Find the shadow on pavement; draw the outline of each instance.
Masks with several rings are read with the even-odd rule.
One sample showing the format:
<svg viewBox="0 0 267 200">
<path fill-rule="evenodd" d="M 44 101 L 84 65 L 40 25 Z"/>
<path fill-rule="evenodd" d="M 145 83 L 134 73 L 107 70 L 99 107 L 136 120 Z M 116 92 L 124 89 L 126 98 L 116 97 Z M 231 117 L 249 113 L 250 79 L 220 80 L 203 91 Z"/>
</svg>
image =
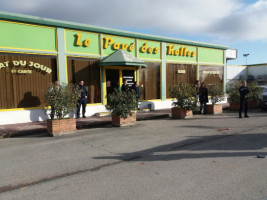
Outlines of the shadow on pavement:
<svg viewBox="0 0 267 200">
<path fill-rule="evenodd" d="M 222 136 L 207 136 L 193 137 L 193 138 L 178 142 L 164 145 L 140 151 L 133 152 L 127 153 L 123 153 L 117 156 L 108 156 L 96 157 L 93 159 L 112 159 L 125 161 L 134 160 L 138 159 L 138 161 L 165 161 L 185 159 L 208 158 L 236 157 L 244 157 L 251 156 L 255 157 L 259 154 L 267 155 L 267 152 L 263 150 L 267 145 L 267 135 L 260 133 L 254 133 L 252 134 L 226 135 Z M 185 151 L 192 152 L 197 151 L 198 153 L 179 153 L 179 151 Z M 199 153 L 201 151 L 221 151 L 219 152 L 211 152 Z"/>
</svg>

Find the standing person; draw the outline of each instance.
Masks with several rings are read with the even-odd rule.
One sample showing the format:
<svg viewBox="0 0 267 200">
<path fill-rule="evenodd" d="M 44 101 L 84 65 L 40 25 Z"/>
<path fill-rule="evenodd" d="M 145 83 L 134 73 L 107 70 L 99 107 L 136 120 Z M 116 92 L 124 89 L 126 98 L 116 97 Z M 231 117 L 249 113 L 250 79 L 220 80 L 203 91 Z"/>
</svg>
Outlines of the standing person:
<svg viewBox="0 0 267 200">
<path fill-rule="evenodd" d="M 206 103 L 208 103 L 208 89 L 206 87 L 204 81 L 203 83 L 202 81 L 201 86 L 199 90 L 199 97 L 200 105 L 200 109 L 199 113 L 201 114 L 202 110 L 203 107 L 203 109 L 204 114 L 207 114 L 207 108 Z"/>
<path fill-rule="evenodd" d="M 129 86 L 127 84 L 127 79 L 124 79 L 123 82 L 121 89 L 122 91 L 127 92 L 129 91 Z"/>
<path fill-rule="evenodd" d="M 199 97 L 200 89 L 201 85 L 199 80 L 196 80 L 195 85 L 196 94 L 196 98 L 199 99 Z"/>
<path fill-rule="evenodd" d="M 250 117 L 247 115 L 248 109 L 248 96 L 249 92 L 250 92 L 248 87 L 247 86 L 247 82 L 245 81 L 243 81 L 242 85 L 239 89 L 240 97 L 240 105 L 239 114 L 239 118 L 242 118 L 242 113 L 244 110 L 245 117 L 248 118 Z"/>
<path fill-rule="evenodd" d="M 79 88 L 80 93 L 80 97 L 78 101 L 77 108 L 77 118 L 80 118 L 80 108 L 82 104 L 82 112 L 83 118 L 86 118 L 85 114 L 86 110 L 86 101 L 88 94 L 88 93 L 85 86 L 84 85 L 84 81 L 81 80 L 79 83 L 78 90 Z"/>
<path fill-rule="evenodd" d="M 140 96 L 141 98 L 140 92 L 140 88 L 137 82 L 135 80 L 133 87 L 132 88 L 135 92 L 136 94 L 137 104 L 138 102 L 137 106 L 139 104 Z"/>
</svg>

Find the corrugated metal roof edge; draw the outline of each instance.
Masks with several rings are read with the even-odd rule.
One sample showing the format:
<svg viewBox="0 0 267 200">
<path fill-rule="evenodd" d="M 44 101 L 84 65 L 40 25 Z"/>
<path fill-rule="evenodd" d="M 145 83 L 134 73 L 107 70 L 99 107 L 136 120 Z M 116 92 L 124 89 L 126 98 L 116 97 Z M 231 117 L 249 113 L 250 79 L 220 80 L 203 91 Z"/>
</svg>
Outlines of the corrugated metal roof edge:
<svg viewBox="0 0 267 200">
<path fill-rule="evenodd" d="M 6 12 L 0 11 L 0 19 L 5 20 L 36 24 L 50 26 L 59 27 L 78 30 L 100 33 L 128 37 L 157 41 L 163 42 L 174 43 L 204 47 L 211 48 L 221 49 L 225 50 L 229 48 L 230 47 L 225 46 L 206 43 L 186 40 L 182 40 L 174 38 L 157 36 L 148 34 L 143 34 L 135 32 L 125 31 L 120 30 L 116 29 L 111 29 L 94 26 L 79 23 L 69 22 L 61 20 L 56 20 L 47 18 L 37 17 L 28 15 Z"/>
</svg>

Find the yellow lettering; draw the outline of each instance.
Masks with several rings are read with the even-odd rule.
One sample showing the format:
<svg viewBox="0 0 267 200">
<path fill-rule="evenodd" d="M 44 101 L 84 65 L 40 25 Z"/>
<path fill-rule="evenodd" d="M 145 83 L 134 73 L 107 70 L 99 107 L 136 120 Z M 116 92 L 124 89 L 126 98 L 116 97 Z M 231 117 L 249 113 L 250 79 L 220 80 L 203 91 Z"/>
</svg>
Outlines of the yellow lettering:
<svg viewBox="0 0 267 200">
<path fill-rule="evenodd" d="M 86 46 L 86 47 L 90 46 L 91 40 L 92 39 L 86 39 L 84 42 L 84 46 Z"/>
<path fill-rule="evenodd" d="M 133 51 L 134 47 L 134 44 L 132 42 L 131 44 L 128 48 L 128 49 L 130 52 Z"/>
<path fill-rule="evenodd" d="M 195 51 L 191 52 L 191 57 L 194 57 L 195 55 Z"/>
<path fill-rule="evenodd" d="M 77 46 L 81 46 L 82 44 L 80 40 L 81 40 L 81 34 L 77 34 L 75 35 L 76 37 L 76 44 Z"/>
<path fill-rule="evenodd" d="M 188 51 L 186 54 L 187 57 L 190 56 L 191 52 L 192 51 Z"/>
<path fill-rule="evenodd" d="M 187 48 L 184 48 L 183 55 L 183 56 L 187 56 L 186 55 Z"/>
<path fill-rule="evenodd" d="M 129 45 L 127 44 L 121 44 L 121 49 L 126 50 Z"/>
<path fill-rule="evenodd" d="M 177 56 L 179 53 L 179 49 L 177 49 L 174 51 L 174 55 Z"/>
<path fill-rule="evenodd" d="M 149 47 L 147 51 L 148 53 L 152 53 L 153 51 L 153 47 Z"/>
<path fill-rule="evenodd" d="M 104 38 L 104 47 L 105 49 L 109 47 L 108 46 L 112 44 L 113 43 L 113 39 L 109 37 L 105 37 L 107 38 Z"/>
<path fill-rule="evenodd" d="M 144 43 L 142 47 L 141 46 L 140 50 L 142 53 L 146 52 L 147 47 L 147 43 Z"/>
<path fill-rule="evenodd" d="M 114 43 L 112 46 L 112 48 L 116 50 L 120 48 L 120 44 L 118 43 Z"/>
<path fill-rule="evenodd" d="M 159 48 L 157 46 L 155 49 L 154 47 L 154 52 L 152 53 L 157 54 L 159 52 Z"/>
<path fill-rule="evenodd" d="M 182 47 L 180 47 L 179 55 L 182 56 L 184 48 Z"/>
<path fill-rule="evenodd" d="M 173 55 L 174 51 L 174 49 L 176 46 L 177 45 L 171 46 L 170 45 L 166 47 L 168 47 L 168 50 L 167 54 L 169 55 Z"/>
</svg>

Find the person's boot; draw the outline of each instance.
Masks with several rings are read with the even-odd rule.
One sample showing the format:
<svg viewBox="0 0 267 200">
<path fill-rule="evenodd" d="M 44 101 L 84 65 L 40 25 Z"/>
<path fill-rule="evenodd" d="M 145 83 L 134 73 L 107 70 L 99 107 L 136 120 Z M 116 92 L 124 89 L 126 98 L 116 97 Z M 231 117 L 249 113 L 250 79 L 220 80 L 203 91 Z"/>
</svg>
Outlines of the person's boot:
<svg viewBox="0 0 267 200">
<path fill-rule="evenodd" d="M 86 118 L 85 114 L 84 116 L 83 114 L 83 118 Z"/>
<path fill-rule="evenodd" d="M 249 118 L 249 116 L 247 115 L 245 115 L 245 118 Z"/>
<path fill-rule="evenodd" d="M 242 118 L 242 116 L 243 115 L 239 114 L 239 118 Z"/>
</svg>

